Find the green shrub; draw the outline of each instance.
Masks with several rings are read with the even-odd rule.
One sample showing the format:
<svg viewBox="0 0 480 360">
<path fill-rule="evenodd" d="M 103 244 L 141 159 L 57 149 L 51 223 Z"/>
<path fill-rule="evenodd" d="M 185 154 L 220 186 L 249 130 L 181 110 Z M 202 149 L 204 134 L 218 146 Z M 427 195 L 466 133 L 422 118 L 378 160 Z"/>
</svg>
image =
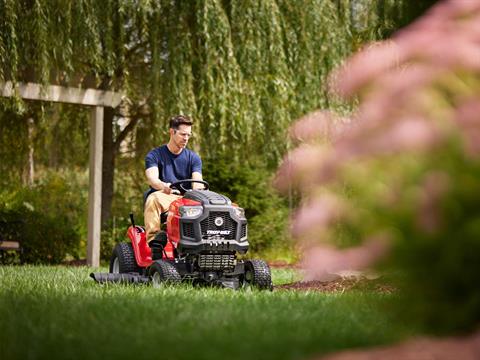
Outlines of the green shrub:
<svg viewBox="0 0 480 360">
<path fill-rule="evenodd" d="M 30 188 L 24 187 L 13 189 L 4 189 L 0 194 L 0 221 L 3 225 L 0 230 L 9 238 L 17 238 L 22 245 L 21 261 L 29 263 L 48 263 L 52 264 L 59 263 L 69 255 L 75 258 L 79 257 L 82 237 L 85 233 L 86 211 L 86 193 L 79 184 L 74 184 L 72 179 L 57 173 L 48 173 L 43 181 Z M 71 180 L 69 184 L 66 179 Z"/>
<path fill-rule="evenodd" d="M 0 222 L 2 222 L 1 233 L 9 239 L 21 242 L 22 251 L 20 255 L 21 262 L 30 263 L 42 263 L 57 264 L 64 260 L 67 254 L 78 257 L 79 237 L 74 228 L 68 225 L 61 216 L 52 217 L 51 215 L 24 207 L 11 210 L 0 208 Z"/>
<path fill-rule="evenodd" d="M 262 251 L 274 247 L 288 247 L 290 244 L 290 237 L 288 229 L 289 221 L 289 210 L 287 206 L 279 200 L 277 204 L 273 202 L 263 208 L 263 212 L 249 219 L 248 233 L 248 237 L 252 250 L 257 251 Z"/>
<path fill-rule="evenodd" d="M 438 172 L 431 179 L 437 184 L 424 180 L 422 191 L 434 198 L 434 187 L 443 187 L 440 199 L 430 207 L 420 200 L 413 204 L 407 205 L 405 201 L 395 210 L 391 209 L 385 214 L 385 220 L 396 221 L 401 227 L 401 232 L 397 232 L 391 254 L 390 266 L 403 271 L 403 277 L 399 279 L 399 286 L 404 289 L 406 298 L 400 309 L 402 314 L 409 314 L 410 319 L 420 319 L 428 330 L 437 333 L 455 332 L 475 329 L 480 322 L 480 286 L 478 286 L 478 274 L 480 274 L 480 190 L 478 186 L 478 180 L 480 176 L 480 161 L 475 161 L 450 149 L 446 157 L 439 152 L 432 160 L 430 167 L 440 169 L 449 176 L 438 176 Z M 443 164 L 437 164 L 439 154 Z"/>
</svg>

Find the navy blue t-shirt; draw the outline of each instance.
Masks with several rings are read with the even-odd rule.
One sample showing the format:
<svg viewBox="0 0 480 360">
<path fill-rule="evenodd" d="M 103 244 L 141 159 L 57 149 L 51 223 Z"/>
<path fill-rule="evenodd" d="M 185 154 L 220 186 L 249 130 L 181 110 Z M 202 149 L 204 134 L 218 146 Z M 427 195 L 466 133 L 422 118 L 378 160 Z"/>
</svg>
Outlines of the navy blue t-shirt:
<svg viewBox="0 0 480 360">
<path fill-rule="evenodd" d="M 158 167 L 159 171 L 159 179 L 164 182 L 173 183 L 182 180 L 191 178 L 193 172 L 202 172 L 202 163 L 200 158 L 194 151 L 184 148 L 180 154 L 174 154 L 168 149 L 167 145 L 163 145 L 150 151 L 145 158 L 145 169 L 153 167 Z M 153 192 L 158 191 L 150 187 L 150 189 L 145 193 L 145 198 Z"/>
</svg>

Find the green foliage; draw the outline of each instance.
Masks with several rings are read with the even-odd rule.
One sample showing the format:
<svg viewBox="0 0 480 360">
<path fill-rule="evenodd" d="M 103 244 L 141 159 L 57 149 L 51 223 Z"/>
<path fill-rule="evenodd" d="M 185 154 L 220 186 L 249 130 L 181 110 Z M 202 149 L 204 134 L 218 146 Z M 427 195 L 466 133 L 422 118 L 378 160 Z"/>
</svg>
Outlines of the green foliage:
<svg viewBox="0 0 480 360">
<path fill-rule="evenodd" d="M 397 208 L 388 210 L 385 214 L 385 220 L 396 223 L 399 227 L 392 251 L 392 266 L 403 271 L 404 277 L 400 279 L 402 288 L 406 290 L 408 310 L 401 307 L 400 312 L 408 311 L 412 319 L 419 319 L 428 331 L 439 333 L 447 333 L 474 330 L 480 321 L 480 289 L 478 285 L 478 275 L 480 271 L 480 263 L 477 258 L 480 253 L 480 192 L 476 183 L 480 172 L 480 162 L 472 162 L 459 152 L 454 150 L 437 153 L 434 159 L 429 159 L 428 168 L 450 174 L 448 188 L 434 208 L 427 208 L 418 199 L 412 204 L 407 204 L 402 200 Z M 429 217 L 438 221 L 431 231 L 422 231 L 420 223 Z M 409 191 L 416 191 L 416 184 L 407 184 Z M 416 202 L 418 210 L 411 209 Z M 438 164 L 438 159 L 442 159 L 442 165 Z"/>
<path fill-rule="evenodd" d="M 49 174 L 42 183 L 37 184 L 31 188 L 4 189 L 0 194 L 0 221 L 2 225 L 2 230 L 9 239 L 20 241 L 23 250 L 20 257 L 23 262 L 32 263 L 48 263 L 53 264 L 60 263 L 68 255 L 78 258 L 81 244 L 80 238 L 85 236 L 84 232 L 86 219 L 85 199 L 86 195 L 85 190 L 76 188 L 73 181 L 68 182 L 57 174 Z"/>
<path fill-rule="evenodd" d="M 18 183 L 22 181 L 23 170 L 26 165 L 27 154 L 28 150 L 28 141 L 20 141 L 28 138 L 27 120 L 15 113 L 13 101 L 3 102 L 4 107 L 0 113 L 1 128 L 0 135 L 0 157 L 2 160 L 0 163 L 0 170 L 2 174 L 0 178 L 0 185 L 2 188 L 14 183 Z"/>
<path fill-rule="evenodd" d="M 327 74 L 361 44 L 379 38 L 377 28 L 383 28 L 396 5 L 390 0 L 382 1 L 385 18 L 379 18 L 376 7 L 361 6 L 352 17 L 351 0 L 334 1 L 304 0 L 293 3 L 288 1 L 257 1 L 224 2 L 213 0 L 197 2 L 162 1 L 103 1 L 79 0 L 68 4 L 47 0 L 25 1 L 6 1 L 1 2 L 0 35 L 0 80 L 29 81 L 124 91 L 129 98 L 130 117 L 142 117 L 138 130 L 142 140 L 136 145 L 142 154 L 158 143 L 158 136 L 165 135 L 167 118 L 176 113 L 191 114 L 197 123 L 195 146 L 204 157 L 231 155 L 239 163 L 261 152 L 270 168 L 275 168 L 288 146 L 285 137 L 285 128 L 297 117 L 320 107 L 343 106 L 326 93 Z M 147 110 L 137 114 L 135 108 L 144 103 Z M 366 19 L 360 32 L 357 17 Z"/>
<path fill-rule="evenodd" d="M 126 235 L 130 222 L 129 214 L 133 212 L 136 225 L 143 225 L 143 193 L 148 186 L 145 180 L 143 168 L 144 168 L 143 162 L 134 157 L 122 157 L 118 159 L 116 166 L 117 176 L 115 176 L 114 195 L 112 207 L 112 212 L 113 216 L 103 228 L 101 239 L 101 259 L 104 261 L 109 261 L 115 244 L 127 241 Z"/>
<path fill-rule="evenodd" d="M 377 29 L 383 38 L 387 38 L 391 36 L 393 32 L 410 24 L 426 12 L 432 6 L 439 2 L 439 0 L 418 0 L 414 2 L 410 1 L 395 1 L 389 5 L 387 0 L 378 0 L 376 2 L 378 15 L 384 26 Z"/>
<path fill-rule="evenodd" d="M 249 219 L 248 232 L 248 238 L 253 252 L 258 252 L 262 253 L 269 249 L 274 250 L 279 250 L 278 255 L 283 251 L 292 254 L 287 254 L 289 259 L 296 259 L 298 256 L 295 251 L 291 240 L 291 236 L 289 232 L 290 210 L 283 202 L 273 198 L 271 203 L 267 203 L 262 207 L 263 212 L 256 216 Z"/>
<path fill-rule="evenodd" d="M 77 255 L 79 244 L 79 238 L 73 228 L 66 226 L 67 225 L 61 218 L 49 216 L 40 211 L 25 209 L 21 209 L 10 210 L 0 209 L 0 221 L 2 225 L 1 231 L 6 233 L 7 238 L 20 242 L 21 246 L 20 261 L 26 263 L 42 263 L 57 264 L 64 260 L 67 254 Z"/>
<path fill-rule="evenodd" d="M 68 168 L 73 169 L 86 168 L 89 157 L 89 128 L 88 128 L 90 113 L 89 109 L 67 104 L 48 104 L 41 109 L 41 114 L 33 114 L 33 118 L 37 119 L 35 139 L 34 138 L 36 148 L 35 159 L 40 168 L 44 167 L 49 169 L 56 170 Z"/>
<path fill-rule="evenodd" d="M 0 104 L 0 123 L 2 127 L 0 134 L 0 156 L 3 160 L 0 164 L 1 177 L 0 184 L 4 187 L 9 187 L 16 183 L 21 183 L 25 176 L 28 156 L 29 146 L 34 150 L 34 162 L 37 169 L 49 168 L 53 170 L 68 169 L 76 172 L 88 164 L 88 144 L 89 140 L 88 121 L 89 111 L 71 105 L 63 104 L 51 105 L 53 104 L 28 103 L 28 109 L 19 114 L 16 102 L 11 99 L 1 99 Z M 33 119 L 33 133 L 29 136 L 28 119 Z"/>
<path fill-rule="evenodd" d="M 128 242 L 129 240 L 127 236 L 127 228 L 131 225 L 129 216 L 129 211 L 124 212 L 125 216 L 114 216 L 111 222 L 107 224 L 101 234 L 100 253 L 100 258 L 103 263 L 108 264 L 110 260 L 112 255 L 113 249 L 115 245 L 121 242 Z M 143 214 L 137 213 L 137 217 L 136 215 L 135 218 L 136 225 L 142 225 L 143 221 Z"/>
</svg>

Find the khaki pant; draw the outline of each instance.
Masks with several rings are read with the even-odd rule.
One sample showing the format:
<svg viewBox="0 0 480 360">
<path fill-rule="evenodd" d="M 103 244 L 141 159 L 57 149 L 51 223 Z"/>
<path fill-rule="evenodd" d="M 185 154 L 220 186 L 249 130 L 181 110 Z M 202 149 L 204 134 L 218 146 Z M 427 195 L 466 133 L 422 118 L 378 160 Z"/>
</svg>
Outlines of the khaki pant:
<svg viewBox="0 0 480 360">
<path fill-rule="evenodd" d="M 182 196 L 171 194 L 166 194 L 160 191 L 155 191 L 157 192 L 152 193 L 147 197 L 144 209 L 144 218 L 146 233 L 146 238 L 147 242 L 150 242 L 160 230 L 160 216 L 162 212 L 168 211 L 170 204 Z"/>
</svg>

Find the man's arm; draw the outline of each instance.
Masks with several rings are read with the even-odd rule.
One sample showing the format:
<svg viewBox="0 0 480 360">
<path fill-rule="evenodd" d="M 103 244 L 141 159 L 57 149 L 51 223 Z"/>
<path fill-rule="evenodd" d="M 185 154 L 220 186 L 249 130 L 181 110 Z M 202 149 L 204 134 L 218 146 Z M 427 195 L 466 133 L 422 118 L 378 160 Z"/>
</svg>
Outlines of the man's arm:
<svg viewBox="0 0 480 360">
<path fill-rule="evenodd" d="M 166 183 L 162 182 L 159 178 L 159 171 L 158 167 L 151 167 L 147 169 L 146 169 L 145 173 L 147 178 L 148 183 L 152 188 L 163 192 L 167 194 L 170 194 L 172 189 L 170 187 L 170 183 Z"/>
<path fill-rule="evenodd" d="M 197 180 L 203 180 L 202 174 L 199 172 L 193 172 L 192 175 L 192 179 Z M 193 189 L 195 189 L 199 190 L 204 189 L 204 185 L 200 183 L 193 183 L 192 186 Z"/>
</svg>

